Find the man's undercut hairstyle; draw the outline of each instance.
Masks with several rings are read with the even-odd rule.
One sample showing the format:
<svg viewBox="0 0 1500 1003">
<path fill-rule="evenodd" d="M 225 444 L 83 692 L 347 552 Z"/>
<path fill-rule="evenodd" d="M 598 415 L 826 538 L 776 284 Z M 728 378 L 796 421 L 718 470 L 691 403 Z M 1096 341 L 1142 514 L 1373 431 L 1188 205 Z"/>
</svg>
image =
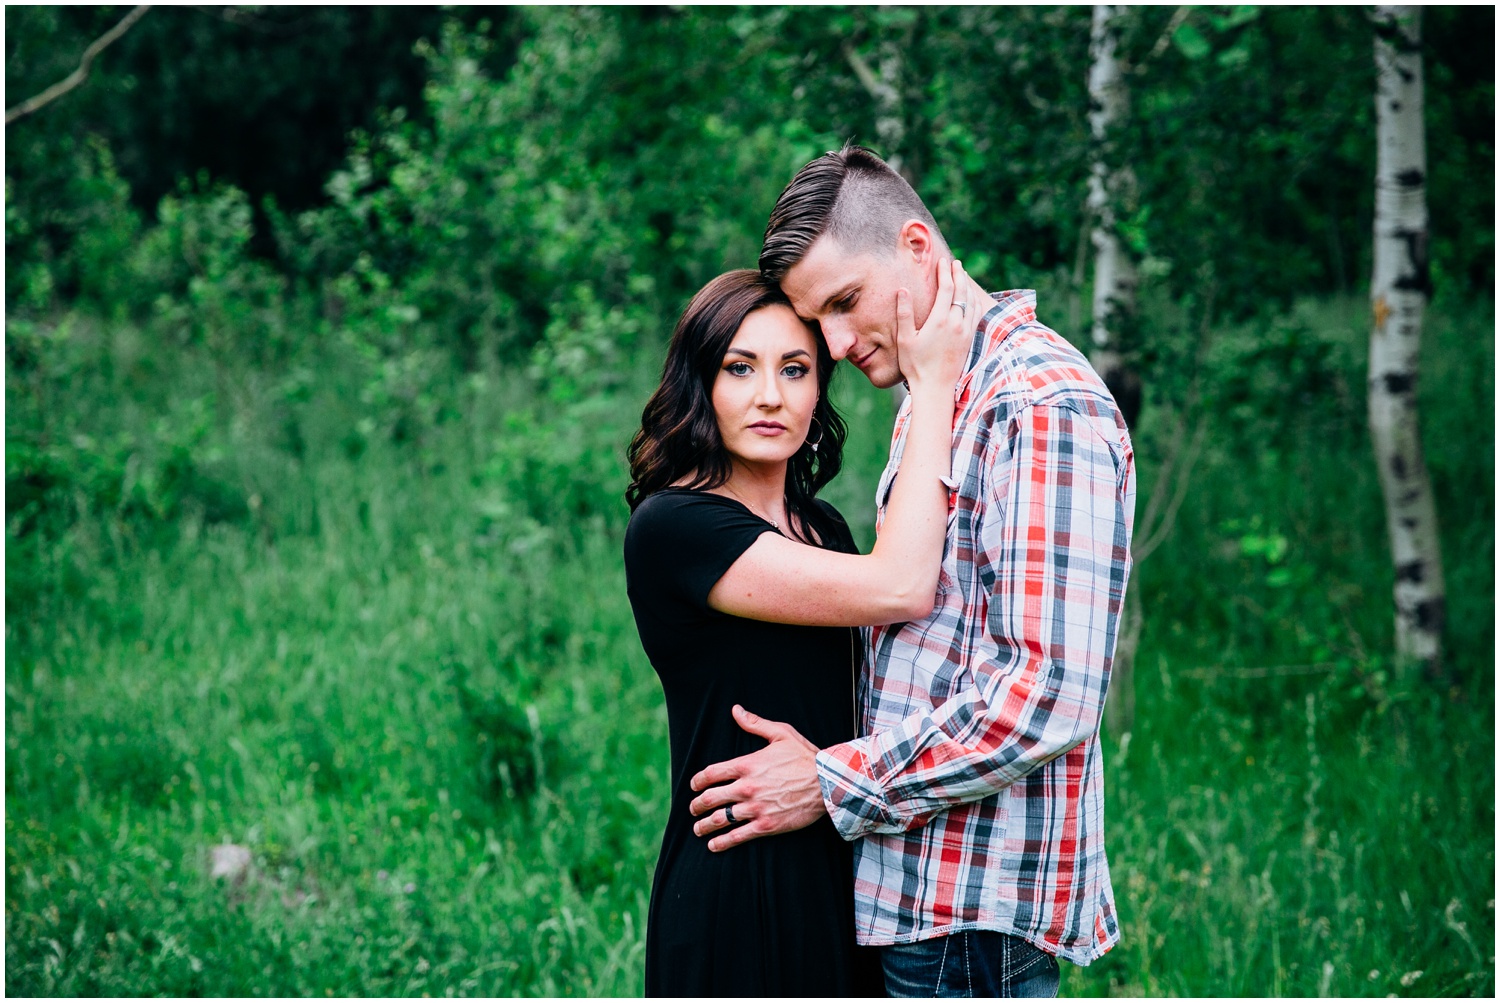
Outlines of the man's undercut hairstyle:
<svg viewBox="0 0 1500 1003">
<path fill-rule="evenodd" d="M 928 225 L 937 244 L 946 250 L 946 244 L 931 214 L 909 183 L 869 149 L 848 143 L 841 150 L 825 154 L 804 166 L 781 193 L 770 215 L 759 260 L 760 271 L 770 281 L 779 283 L 791 268 L 799 262 L 819 238 L 827 234 L 848 252 L 892 254 L 902 227 L 908 220 L 917 219 Z"/>
</svg>

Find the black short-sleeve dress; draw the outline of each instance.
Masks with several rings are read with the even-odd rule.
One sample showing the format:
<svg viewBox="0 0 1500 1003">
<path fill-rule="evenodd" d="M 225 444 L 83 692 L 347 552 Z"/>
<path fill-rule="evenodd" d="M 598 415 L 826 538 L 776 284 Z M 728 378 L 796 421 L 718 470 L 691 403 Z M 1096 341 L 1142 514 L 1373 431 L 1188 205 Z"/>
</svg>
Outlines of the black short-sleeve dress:
<svg viewBox="0 0 1500 1003">
<path fill-rule="evenodd" d="M 736 702 L 760 716 L 788 723 L 821 748 L 854 738 L 852 629 L 785 625 L 740 618 L 713 611 L 706 602 L 713 585 L 760 535 L 776 529 L 735 500 L 702 491 L 669 488 L 645 499 L 632 515 L 624 543 L 628 590 L 642 643 L 663 684 L 669 720 L 672 800 L 649 905 L 645 990 L 647 996 L 867 996 L 884 994 L 877 952 L 854 944 L 852 851 L 826 818 L 800 831 L 752 841 L 715 855 L 692 831 L 690 777 L 706 766 L 759 750 L 765 741 L 738 728 L 730 712 Z M 824 546 L 849 554 L 857 551 L 846 524 L 833 507 L 820 503 L 838 527 Z"/>
</svg>

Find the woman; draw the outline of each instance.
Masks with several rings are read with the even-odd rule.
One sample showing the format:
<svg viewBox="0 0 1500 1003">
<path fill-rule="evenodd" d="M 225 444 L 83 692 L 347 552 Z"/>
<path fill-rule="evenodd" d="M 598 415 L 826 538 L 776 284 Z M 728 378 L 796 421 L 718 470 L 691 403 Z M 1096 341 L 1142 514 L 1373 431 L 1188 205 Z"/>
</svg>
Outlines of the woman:
<svg viewBox="0 0 1500 1003">
<path fill-rule="evenodd" d="M 763 742 L 737 727 L 730 712 L 736 702 L 768 718 L 790 723 L 820 748 L 854 738 L 855 625 L 896 622 L 926 615 L 932 608 L 945 533 L 953 390 L 976 326 L 951 300 L 959 265 L 942 266 L 936 303 L 922 332 L 913 331 L 909 294 L 899 293 L 897 352 L 914 403 L 908 445 L 873 554 L 860 556 L 842 516 L 815 493 L 838 472 L 845 428 L 826 397 L 834 363 L 820 337 L 797 317 L 780 291 L 749 269 L 722 274 L 694 296 L 673 333 L 661 385 L 644 409 L 642 427 L 630 445 L 632 518 L 624 541 L 628 589 L 644 648 L 662 680 L 670 722 L 672 803 L 652 891 L 647 936 L 646 995 L 881 995 L 879 957 L 854 945 L 852 852 L 826 818 L 808 828 L 714 854 L 693 831 L 691 776 L 706 766 L 755 751 Z"/>
</svg>

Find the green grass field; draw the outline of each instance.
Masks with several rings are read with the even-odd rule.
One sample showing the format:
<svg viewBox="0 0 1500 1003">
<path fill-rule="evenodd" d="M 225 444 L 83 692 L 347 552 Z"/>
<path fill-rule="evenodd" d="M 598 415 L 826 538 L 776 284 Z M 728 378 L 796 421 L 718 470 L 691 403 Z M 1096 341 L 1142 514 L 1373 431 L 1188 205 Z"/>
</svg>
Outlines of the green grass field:
<svg viewBox="0 0 1500 1003">
<path fill-rule="evenodd" d="M 621 570 L 623 450 L 659 361 L 641 358 L 618 391 L 557 402 L 503 373 L 444 377 L 430 388 L 441 403 L 414 433 L 369 417 L 334 351 L 277 375 L 223 370 L 202 354 L 155 362 L 132 353 L 131 331 L 76 317 L 45 337 L 55 366 L 10 371 L 7 432 L 74 473 L 34 485 L 40 502 L 8 508 L 6 676 L 6 992 L 13 995 L 639 995 L 648 887 L 667 805 L 666 712 L 634 631 Z M 1425 369 L 1426 438 L 1443 520 L 1451 654 L 1462 684 L 1442 695 L 1396 673 L 1390 661 L 1390 573 L 1379 492 L 1363 426 L 1364 305 L 1326 301 L 1298 308 L 1277 331 L 1224 332 L 1214 346 L 1222 391 L 1193 415 L 1210 429 L 1172 533 L 1134 576 L 1146 618 L 1136 669 L 1137 721 L 1128 736 L 1107 735 L 1107 839 L 1124 940 L 1099 964 L 1064 970 L 1064 995 L 1490 995 L 1494 994 L 1494 321 L 1491 307 L 1440 305 L 1430 312 Z M 889 400 L 846 371 L 839 388 L 853 432 L 845 475 L 829 493 L 869 545 L 872 493 L 889 429 Z M 1136 433 L 1142 499 L 1149 494 L 1167 432 L 1155 411 Z M 213 846 L 246 846 L 254 864 L 238 881 L 210 877 Z"/>
</svg>

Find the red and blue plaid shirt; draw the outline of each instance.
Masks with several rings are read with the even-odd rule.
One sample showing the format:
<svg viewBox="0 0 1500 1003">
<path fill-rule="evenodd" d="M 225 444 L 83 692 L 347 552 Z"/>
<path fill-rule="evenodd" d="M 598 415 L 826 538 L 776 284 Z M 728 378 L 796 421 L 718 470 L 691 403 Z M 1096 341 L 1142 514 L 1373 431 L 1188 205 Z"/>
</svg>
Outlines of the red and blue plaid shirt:
<svg viewBox="0 0 1500 1003">
<path fill-rule="evenodd" d="M 870 629 L 859 691 L 861 738 L 820 752 L 817 761 L 824 799 L 839 832 L 856 843 L 856 927 L 862 944 L 903 944 L 977 928 L 1013 934 L 1078 964 L 1088 964 L 1119 940 L 1103 837 L 1103 782 L 1099 732 L 1128 574 L 1135 491 L 1131 440 L 1112 396 L 1079 351 L 1036 320 L 1033 291 L 999 293 L 980 324 L 965 376 L 957 386 L 950 510 L 936 607 L 926 619 Z M 889 463 L 877 492 L 878 526 L 904 451 L 910 400 L 897 417 Z"/>
</svg>

